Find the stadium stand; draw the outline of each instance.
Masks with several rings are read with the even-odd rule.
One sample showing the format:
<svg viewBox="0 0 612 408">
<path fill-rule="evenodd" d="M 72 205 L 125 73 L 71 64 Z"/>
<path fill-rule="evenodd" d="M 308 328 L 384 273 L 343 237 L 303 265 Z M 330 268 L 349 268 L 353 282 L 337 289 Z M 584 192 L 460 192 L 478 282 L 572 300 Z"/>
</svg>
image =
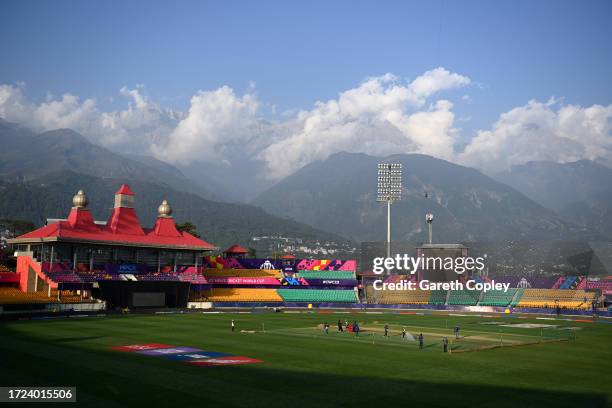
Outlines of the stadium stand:
<svg viewBox="0 0 612 408">
<path fill-rule="evenodd" d="M 299 278 L 310 279 L 355 279 L 355 275 L 354 271 L 322 271 L 302 270 L 297 273 L 295 277 Z"/>
<path fill-rule="evenodd" d="M 449 290 L 448 303 L 450 305 L 455 305 L 472 306 L 477 304 L 480 297 L 481 292 L 476 290 Z"/>
<path fill-rule="evenodd" d="M 384 304 L 428 304 L 430 300 L 431 291 L 427 290 L 408 290 L 404 291 L 372 291 L 378 293 L 378 295 L 374 294 L 377 300 L 377 303 Z"/>
<path fill-rule="evenodd" d="M 0 284 L 12 284 L 19 283 L 19 279 L 20 275 L 16 273 L 12 272 L 0 272 Z"/>
<path fill-rule="evenodd" d="M 434 305 L 444 305 L 446 304 L 447 292 L 449 291 L 443 290 L 433 290 L 432 292 L 431 290 L 431 295 L 429 300 L 429 304 Z"/>
<path fill-rule="evenodd" d="M 358 301 L 353 290 L 318 290 L 308 289 L 304 290 L 300 289 L 278 289 L 278 292 L 284 301 L 295 302 L 328 302 L 332 303 L 347 302 L 354 303 Z"/>
<path fill-rule="evenodd" d="M 516 288 L 516 293 L 510 304 L 511 307 L 516 307 L 522 298 L 524 294 L 525 289 L 520 288 Z"/>
<path fill-rule="evenodd" d="M 506 292 L 502 290 L 491 290 L 484 292 L 482 298 L 479 303 L 479 305 L 484 306 L 491 306 L 504 307 L 510 305 L 518 289 L 511 288 Z"/>
<path fill-rule="evenodd" d="M 6 305 L 11 304 L 62 303 L 80 303 L 90 301 L 86 299 L 82 299 L 80 295 L 76 295 L 69 291 L 61 291 L 58 301 L 58 290 L 52 290 L 50 297 L 47 292 L 22 292 L 19 288 L 9 287 L 0 287 L 0 304 Z"/>
<path fill-rule="evenodd" d="M 589 309 L 595 299 L 596 293 L 579 290 L 549 289 L 525 289 L 523 294 L 520 300 L 517 304 L 518 307 L 545 308 L 554 308 L 558 307 L 568 309 Z"/>
<path fill-rule="evenodd" d="M 584 287 L 577 288 L 580 289 L 601 290 L 604 294 L 608 294 L 612 293 L 612 280 L 603 280 L 593 281 L 585 279 L 584 281 Z"/>
<path fill-rule="evenodd" d="M 236 288 L 216 288 L 212 289 L 193 293 L 192 301 L 230 302 L 282 302 L 283 298 L 273 289 Z"/>
<path fill-rule="evenodd" d="M 496 282 L 509 283 L 511 288 L 546 288 L 548 289 L 552 288 L 557 284 L 559 280 L 559 276 L 541 277 L 543 276 L 535 277 L 507 276 L 497 276 L 494 278 Z"/>
<path fill-rule="evenodd" d="M 187 282 L 189 282 L 192 284 L 204 284 L 208 283 L 206 279 L 203 275 L 195 273 L 184 273 L 180 275 L 179 276 L 179 280 Z"/>
<path fill-rule="evenodd" d="M 33 292 L 21 292 L 18 288 L 8 287 L 0 287 L 0 304 L 15 304 L 38 303 L 51 303 L 55 300 L 48 297 L 47 293 Z"/>
<path fill-rule="evenodd" d="M 558 289 L 575 289 L 579 286 L 580 282 L 584 279 L 582 277 L 574 276 L 568 276 L 563 278 L 558 287 Z"/>
</svg>

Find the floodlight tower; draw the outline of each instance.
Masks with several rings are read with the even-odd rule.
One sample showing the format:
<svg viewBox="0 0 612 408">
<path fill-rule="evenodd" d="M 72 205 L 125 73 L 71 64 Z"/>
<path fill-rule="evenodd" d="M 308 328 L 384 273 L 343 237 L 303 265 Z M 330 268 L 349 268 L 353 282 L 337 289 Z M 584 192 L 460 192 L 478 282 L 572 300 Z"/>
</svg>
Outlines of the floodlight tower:
<svg viewBox="0 0 612 408">
<path fill-rule="evenodd" d="M 398 163 L 378 163 L 378 175 L 377 202 L 387 202 L 387 257 L 390 258 L 391 226 L 391 219 L 390 215 L 391 203 L 401 199 L 402 168 L 402 164 Z"/>
<path fill-rule="evenodd" d="M 432 244 L 432 232 L 433 214 L 431 213 L 427 213 L 425 217 L 426 221 L 428 225 L 429 239 L 429 244 Z"/>
</svg>

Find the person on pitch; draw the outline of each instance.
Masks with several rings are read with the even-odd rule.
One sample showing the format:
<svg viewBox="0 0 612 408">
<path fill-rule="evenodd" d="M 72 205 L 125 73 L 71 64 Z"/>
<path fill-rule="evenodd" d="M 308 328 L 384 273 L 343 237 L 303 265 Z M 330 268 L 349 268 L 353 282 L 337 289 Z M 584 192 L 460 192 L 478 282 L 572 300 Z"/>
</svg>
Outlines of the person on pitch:
<svg viewBox="0 0 612 408">
<path fill-rule="evenodd" d="M 389 325 L 387 324 L 385 324 L 384 329 L 384 336 L 387 337 L 388 337 L 388 335 Z"/>
<path fill-rule="evenodd" d="M 402 329 L 402 339 L 405 339 L 406 337 L 406 331 L 405 327 L 403 328 Z"/>
<path fill-rule="evenodd" d="M 233 319 L 231 321 L 231 331 L 234 332 L 235 330 L 235 323 Z"/>
<path fill-rule="evenodd" d="M 339 332 L 343 332 L 343 328 L 341 320 L 338 320 L 337 327 L 338 325 L 338 330 Z"/>
<path fill-rule="evenodd" d="M 424 338 L 422 333 L 420 333 L 418 337 L 419 344 L 419 348 L 422 349 L 423 349 L 424 345 Z"/>
</svg>

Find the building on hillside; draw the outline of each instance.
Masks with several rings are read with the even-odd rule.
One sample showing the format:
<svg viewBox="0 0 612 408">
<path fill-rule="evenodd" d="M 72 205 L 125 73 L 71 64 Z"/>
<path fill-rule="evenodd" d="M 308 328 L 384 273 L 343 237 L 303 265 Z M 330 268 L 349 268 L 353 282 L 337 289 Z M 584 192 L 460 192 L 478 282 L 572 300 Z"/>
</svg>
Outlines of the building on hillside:
<svg viewBox="0 0 612 408">
<path fill-rule="evenodd" d="M 246 258 L 249 253 L 249 250 L 237 244 L 234 244 L 228 248 L 224 251 L 223 252 L 227 259 L 228 258 Z"/>
</svg>

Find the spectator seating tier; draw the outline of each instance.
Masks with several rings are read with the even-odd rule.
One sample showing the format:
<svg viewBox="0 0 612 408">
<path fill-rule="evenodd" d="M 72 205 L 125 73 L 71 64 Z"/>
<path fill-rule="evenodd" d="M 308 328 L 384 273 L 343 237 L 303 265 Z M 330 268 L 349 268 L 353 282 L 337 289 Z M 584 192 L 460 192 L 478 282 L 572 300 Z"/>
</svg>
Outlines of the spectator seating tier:
<svg viewBox="0 0 612 408">
<path fill-rule="evenodd" d="M 476 305 L 479 299 L 481 292 L 476 290 L 452 290 L 449 292 L 448 303 L 450 305 L 458 305 L 471 306 Z"/>
<path fill-rule="evenodd" d="M 386 290 L 375 290 L 370 285 L 367 292 L 369 303 L 390 304 L 428 304 L 431 296 L 431 291 L 427 290 L 400 290 L 396 291 Z"/>
<path fill-rule="evenodd" d="M 20 289 L 11 287 L 0 287 L 0 304 L 8 305 L 9 304 L 37 304 L 60 303 L 80 303 L 90 301 L 86 299 L 82 299 L 80 295 L 76 295 L 69 291 L 61 291 L 58 301 L 58 290 L 52 290 L 50 297 L 46 291 L 30 292 L 22 292 Z"/>
<path fill-rule="evenodd" d="M 302 270 L 298 272 L 296 277 L 300 278 L 309 279 L 355 279 L 355 273 L 352 271 L 320 271 L 306 270 Z"/>
<path fill-rule="evenodd" d="M 357 302 L 354 290 L 328 290 L 296 289 L 278 289 L 278 292 L 284 301 L 295 302 L 326 302 L 333 303 L 346 302 L 353 303 Z"/>
<path fill-rule="evenodd" d="M 210 290 L 200 292 L 199 297 L 195 296 L 194 300 L 216 302 L 282 302 L 283 300 L 276 290 L 272 289 L 233 288 L 215 288 Z"/>
<path fill-rule="evenodd" d="M 431 290 L 431 295 L 429 300 L 429 304 L 436 305 L 445 305 L 446 303 L 447 290 L 433 290 L 432 292 Z"/>
<path fill-rule="evenodd" d="M 504 307 L 509 305 L 513 299 L 516 293 L 517 289 L 513 288 L 509 288 L 507 292 L 500 290 L 490 290 L 483 293 L 483 297 L 479 303 L 479 305 L 484 306 L 491 306 Z"/>
<path fill-rule="evenodd" d="M 592 303 L 595 299 L 596 293 L 579 290 L 555 289 L 525 289 L 522 297 L 517 304 L 518 307 L 547 308 L 556 308 L 557 306 L 568 309 L 580 309 L 587 310 L 591 308 Z"/>
</svg>

